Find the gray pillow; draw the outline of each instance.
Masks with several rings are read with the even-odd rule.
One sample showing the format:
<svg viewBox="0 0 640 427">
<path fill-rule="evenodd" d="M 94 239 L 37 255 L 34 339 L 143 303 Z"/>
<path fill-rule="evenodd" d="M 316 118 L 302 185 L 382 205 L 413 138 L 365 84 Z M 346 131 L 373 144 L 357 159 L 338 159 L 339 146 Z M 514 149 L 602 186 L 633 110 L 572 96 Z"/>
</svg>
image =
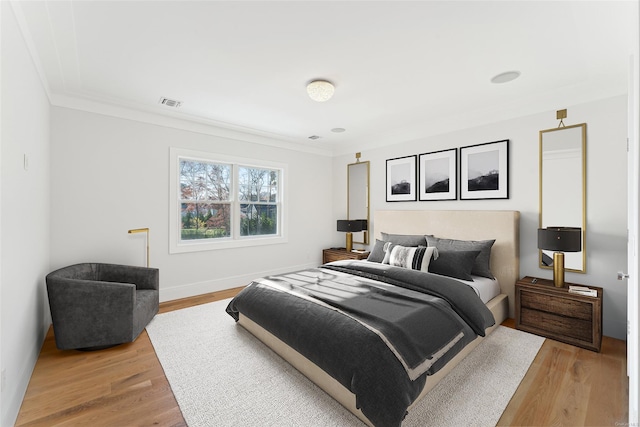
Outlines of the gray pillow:
<svg viewBox="0 0 640 427">
<path fill-rule="evenodd" d="M 383 261 L 385 255 L 384 246 L 385 242 L 378 239 L 376 239 L 374 246 L 369 255 L 367 259 L 368 261 L 380 263 Z"/>
<path fill-rule="evenodd" d="M 425 236 L 428 246 L 435 246 L 438 250 L 449 251 L 480 251 L 480 253 L 476 259 L 471 273 L 475 275 L 494 279 L 494 276 L 491 271 L 490 264 L 491 249 L 495 241 L 496 240 L 469 241 L 465 240 L 445 239 L 440 238 L 430 235 Z"/>
<path fill-rule="evenodd" d="M 480 252 L 481 251 L 467 251 L 457 250 L 453 251 L 443 250 L 436 248 L 438 251 L 438 257 L 431 260 L 428 269 L 429 272 L 451 277 L 469 281 L 473 281 L 471 274 L 472 269 L 476 259 Z"/>
<path fill-rule="evenodd" d="M 414 235 L 394 234 L 390 234 L 382 232 L 381 235 L 383 241 L 387 242 L 391 242 L 398 245 L 410 247 L 427 246 L 427 242 L 424 235 Z"/>
</svg>

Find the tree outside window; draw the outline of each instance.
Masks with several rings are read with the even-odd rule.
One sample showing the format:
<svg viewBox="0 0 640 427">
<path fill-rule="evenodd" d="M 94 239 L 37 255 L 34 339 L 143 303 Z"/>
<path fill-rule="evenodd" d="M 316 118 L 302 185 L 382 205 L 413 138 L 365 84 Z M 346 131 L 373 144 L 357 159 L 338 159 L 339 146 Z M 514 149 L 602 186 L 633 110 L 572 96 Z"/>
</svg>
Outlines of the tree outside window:
<svg viewBox="0 0 640 427">
<path fill-rule="evenodd" d="M 277 170 L 240 166 L 238 176 L 238 196 L 240 203 L 240 236 L 249 236 L 270 235 L 277 234 L 278 216 L 277 200 L 279 175 Z"/>
<path fill-rule="evenodd" d="M 280 170 L 188 159 L 179 159 L 179 190 L 181 225 L 180 241 L 208 239 L 234 238 L 234 222 L 239 222 L 238 232 L 240 237 L 278 235 L 278 215 Z M 234 194 L 234 181 L 238 192 Z"/>
</svg>

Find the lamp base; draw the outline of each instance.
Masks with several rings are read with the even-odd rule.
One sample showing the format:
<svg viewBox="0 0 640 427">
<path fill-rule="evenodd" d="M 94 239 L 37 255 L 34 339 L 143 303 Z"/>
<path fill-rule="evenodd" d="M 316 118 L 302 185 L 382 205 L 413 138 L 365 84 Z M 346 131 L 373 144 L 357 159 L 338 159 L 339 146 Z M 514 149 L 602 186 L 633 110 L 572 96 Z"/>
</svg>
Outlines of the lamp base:
<svg viewBox="0 0 640 427">
<path fill-rule="evenodd" d="M 347 232 L 346 235 L 346 251 L 350 253 L 353 247 L 353 235 L 351 232 Z"/>
<path fill-rule="evenodd" d="M 554 252 L 553 261 L 553 278 L 555 287 L 564 287 L 564 252 Z"/>
</svg>

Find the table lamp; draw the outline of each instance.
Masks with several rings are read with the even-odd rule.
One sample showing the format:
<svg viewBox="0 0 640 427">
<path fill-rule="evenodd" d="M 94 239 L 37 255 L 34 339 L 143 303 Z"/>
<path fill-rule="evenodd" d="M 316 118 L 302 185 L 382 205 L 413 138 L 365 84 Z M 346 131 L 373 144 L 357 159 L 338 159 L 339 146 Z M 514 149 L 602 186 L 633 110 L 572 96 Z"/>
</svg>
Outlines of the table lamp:
<svg viewBox="0 0 640 427">
<path fill-rule="evenodd" d="M 553 258 L 553 280 L 556 287 L 564 287 L 564 252 L 581 252 L 581 228 L 577 227 L 546 227 L 548 228 L 538 229 L 538 249 L 554 251 Z"/>
<path fill-rule="evenodd" d="M 352 249 L 353 241 L 353 232 L 359 232 L 367 229 L 367 220 L 361 219 L 363 220 L 337 220 L 337 231 L 346 232 L 346 249 L 349 253 Z"/>
</svg>

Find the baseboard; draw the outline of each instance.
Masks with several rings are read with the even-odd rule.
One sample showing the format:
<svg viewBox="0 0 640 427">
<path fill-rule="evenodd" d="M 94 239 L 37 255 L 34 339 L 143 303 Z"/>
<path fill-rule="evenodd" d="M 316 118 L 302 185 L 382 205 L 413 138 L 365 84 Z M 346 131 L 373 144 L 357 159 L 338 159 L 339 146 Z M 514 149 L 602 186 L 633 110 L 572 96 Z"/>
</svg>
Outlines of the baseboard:
<svg viewBox="0 0 640 427">
<path fill-rule="evenodd" d="M 271 270 L 255 272 L 246 274 L 193 283 L 164 288 L 161 282 L 160 291 L 160 302 L 170 301 L 204 294 L 238 287 L 247 285 L 253 280 L 257 278 L 300 270 L 310 268 L 314 268 L 318 266 L 317 262 L 300 265 L 289 266 Z"/>
<path fill-rule="evenodd" d="M 11 391 L 7 390 L 3 392 L 2 400 L 8 399 L 2 406 L 3 412 L 0 421 L 0 426 L 11 426 L 15 425 L 24 398 L 34 369 L 36 365 L 43 344 L 51 324 L 50 315 L 45 314 L 43 320 L 40 336 L 34 341 L 30 353 L 23 358 L 24 362 L 21 367 L 20 372 L 15 378 L 16 384 L 13 386 Z"/>
</svg>

